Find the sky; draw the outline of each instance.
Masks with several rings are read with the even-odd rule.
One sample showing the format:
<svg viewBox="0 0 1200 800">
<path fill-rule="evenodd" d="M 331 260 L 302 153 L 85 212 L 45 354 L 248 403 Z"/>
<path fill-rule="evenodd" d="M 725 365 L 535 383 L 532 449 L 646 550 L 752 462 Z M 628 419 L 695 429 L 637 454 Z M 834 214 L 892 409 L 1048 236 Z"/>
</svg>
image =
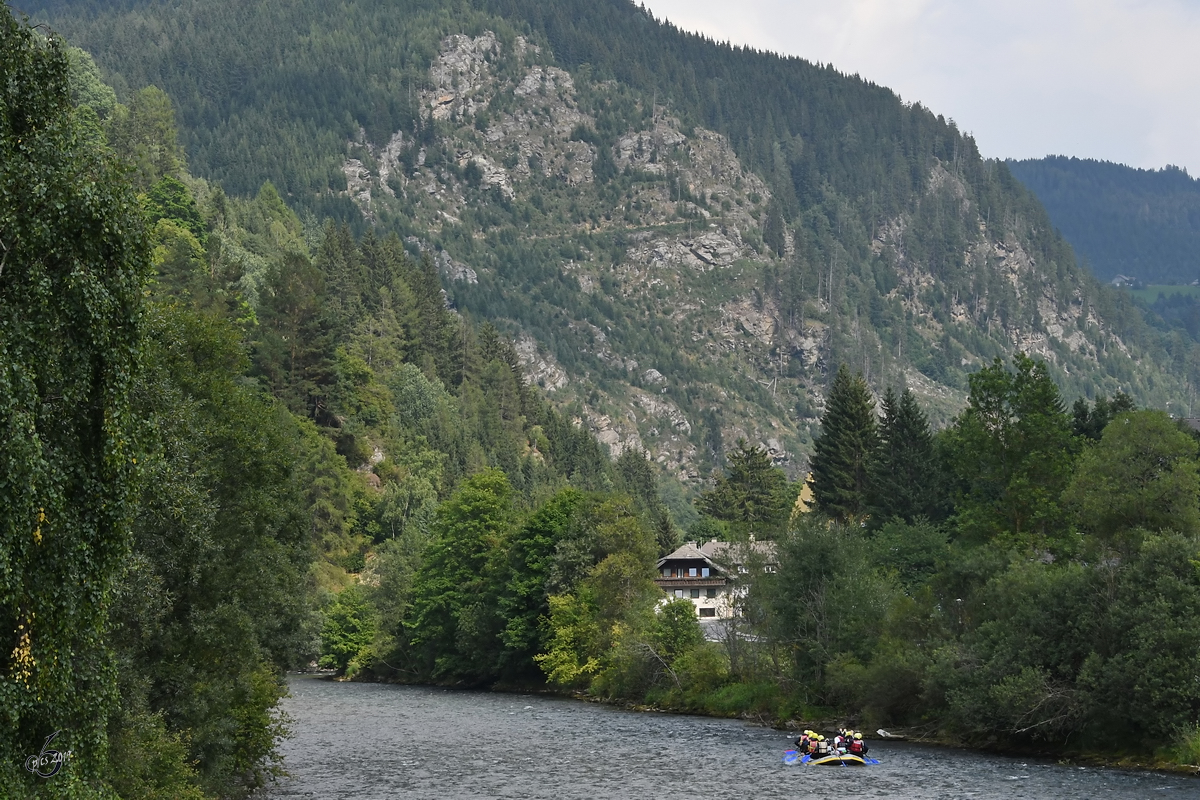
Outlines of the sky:
<svg viewBox="0 0 1200 800">
<path fill-rule="evenodd" d="M 1142 168 L 1185 167 L 1193 177 L 1200 177 L 1200 0 L 775 0 L 641 0 L 655 16 L 719 40 L 801 57 L 891 88 L 906 101 L 919 103 L 956 121 L 961 129 L 974 136 L 984 157 L 1021 158 L 1063 155 L 1112 161 Z"/>
</svg>

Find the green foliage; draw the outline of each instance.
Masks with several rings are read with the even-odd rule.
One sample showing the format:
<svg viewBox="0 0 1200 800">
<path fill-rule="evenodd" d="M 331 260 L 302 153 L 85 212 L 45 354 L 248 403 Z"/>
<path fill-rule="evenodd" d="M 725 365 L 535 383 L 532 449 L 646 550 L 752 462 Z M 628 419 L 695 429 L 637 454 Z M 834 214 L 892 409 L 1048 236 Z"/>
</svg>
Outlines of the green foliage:
<svg viewBox="0 0 1200 800">
<path fill-rule="evenodd" d="M 74 753 L 55 792 L 94 797 L 105 770 L 105 718 L 116 707 L 116 684 L 111 647 L 105 635 L 116 580 L 130 543 L 129 522 L 135 510 L 140 428 L 130 406 L 142 341 L 142 287 L 148 274 L 149 252 L 137 203 L 116 162 L 70 105 L 67 57 L 57 36 L 42 38 L 15 20 L 7 6 L 0 10 L 0 224 L 0 441 L 0 626 L 5 632 L 5 665 L 0 680 L 0 763 L 20 766 L 30 748 L 58 729 L 71 732 L 55 744 Z M 14 794 L 32 788 L 39 779 L 15 767 L 0 774 Z"/>
<path fill-rule="evenodd" d="M 321 633 L 321 650 L 320 667 L 336 669 L 339 674 L 347 673 L 352 664 L 357 668 L 366 658 L 370 647 L 374 642 L 377 632 L 372 608 L 366 599 L 364 591 L 358 586 L 352 586 L 339 593 L 325 612 L 325 621 Z"/>
<path fill-rule="evenodd" d="M 821 421 L 822 434 L 815 442 L 811 465 L 812 475 L 810 480 L 817 508 L 840 521 L 856 520 L 864 516 L 869 507 L 871 471 L 879 441 L 873 401 L 862 375 L 852 378 L 844 363 L 839 368 L 831 387 L 825 413 Z"/>
<path fill-rule="evenodd" d="M 197 785 L 197 777 L 194 765 L 189 759 L 188 748 L 179 733 L 169 730 L 160 715 L 128 714 L 120 719 L 109 739 L 110 780 L 113 789 L 122 800 L 204 800 L 208 797 Z"/>
<path fill-rule="evenodd" d="M 794 679 L 810 686 L 822 687 L 828 664 L 838 657 L 853 657 L 861 662 L 869 657 L 882 631 L 888 609 L 898 590 L 888 578 L 872 571 L 864 534 L 859 527 L 845 527 L 816 520 L 805 520 L 779 543 L 777 572 L 769 573 L 756 583 L 754 588 L 763 592 L 759 602 L 769 610 L 772 635 L 777 641 L 789 643 L 791 672 Z"/>
<path fill-rule="evenodd" d="M 535 659 L 551 684 L 565 688 L 585 689 L 602 667 L 603 633 L 599 624 L 597 609 L 587 593 L 554 595 L 548 598 L 552 634 L 545 652 L 537 655 Z"/>
<path fill-rule="evenodd" d="M 928 420 L 910 391 L 905 390 L 898 399 L 890 386 L 882 400 L 883 417 L 879 427 L 879 452 L 870 468 L 871 517 L 877 524 L 896 518 L 911 522 L 919 518 L 936 519 L 941 515 L 943 503 L 933 439 Z"/>
<path fill-rule="evenodd" d="M 597 498 L 580 508 L 558 549 L 556 563 L 548 581 L 550 614 L 547 649 L 534 658 L 550 682 L 564 687 L 585 688 L 606 696 L 630 696 L 646 690 L 660 670 L 660 663 L 644 645 L 653 638 L 653 604 L 661 594 L 652 581 L 656 549 L 652 533 L 644 527 L 628 502 L 618 498 Z"/>
<path fill-rule="evenodd" d="M 312 555 L 300 465 L 306 461 L 305 442 L 296 421 L 275 403 L 236 380 L 247 364 L 236 330 L 221 320 L 172 307 L 154 306 L 147 320 L 147 352 L 134 396 L 136 411 L 151 435 L 142 450 L 144 479 L 134 526 L 134 547 L 114 616 L 112 639 L 123 662 L 122 695 L 128 703 L 160 715 L 171 730 L 186 733 L 190 759 L 196 761 L 203 786 L 215 794 L 262 783 L 270 772 L 279 726 L 270 713 L 282 692 L 282 671 L 300 659 L 309 641 L 305 574 Z"/>
<path fill-rule="evenodd" d="M 184 183 L 168 174 L 152 186 L 146 196 L 145 202 L 147 222 L 152 224 L 164 219 L 169 219 L 177 223 L 191 233 L 202 245 L 207 235 L 207 230 L 193 196 Z"/>
<path fill-rule="evenodd" d="M 652 633 L 652 643 L 656 648 L 658 656 L 673 665 L 700 645 L 704 641 L 693 603 L 686 599 L 674 599 L 662 605 L 657 611 L 655 627 Z"/>
<path fill-rule="evenodd" d="M 551 616 L 546 586 L 554 566 L 557 547 L 567 534 L 573 518 L 585 499 L 577 490 L 567 489 L 558 493 L 536 510 L 508 541 L 508 575 L 504 590 L 499 599 L 499 609 L 505 624 L 501 636 L 505 649 L 502 659 L 502 669 L 507 677 L 518 676 L 529 679 L 535 656 L 544 651 L 546 635 L 545 621 Z"/>
<path fill-rule="evenodd" d="M 699 509 L 711 518 L 728 523 L 738 539 L 744 540 L 752 535 L 762 538 L 773 538 L 786 523 L 798 492 L 797 488 L 789 484 L 782 470 L 775 468 L 764 448 L 749 445 L 745 440 L 738 440 L 736 451 L 728 455 L 729 466 L 726 474 L 717 476 L 715 487 L 701 494 L 697 501 Z"/>
<path fill-rule="evenodd" d="M 185 156 L 177 138 L 174 109 L 170 99 L 166 93 L 154 86 L 148 86 L 134 94 L 128 106 L 117 104 L 107 123 L 108 142 L 119 156 L 134 167 L 133 181 L 140 190 L 148 190 L 164 178 L 178 176 L 185 167 Z"/>
<path fill-rule="evenodd" d="M 447 501 L 439 507 L 431 540 L 413 590 L 410 644 L 419 669 L 431 678 L 478 680 L 489 676 L 498 640 L 499 622 L 495 612 L 494 581 L 489 580 L 490 557 L 499 542 L 507 536 L 512 522 L 512 487 L 502 472 L 494 469 L 469 477 Z"/>
<path fill-rule="evenodd" d="M 999 359 L 971 376 L 969 404 L 945 435 L 944 444 L 958 490 L 957 526 L 967 535 L 984 539 L 1002 534 L 1021 539 L 1028 536 L 1053 537 L 1060 532 L 1063 519 L 1059 499 L 1066 486 L 1077 447 L 1057 388 L 1050 379 L 1045 363 L 1019 354 L 1014 358 L 1015 371 L 1009 372 Z"/>
<path fill-rule="evenodd" d="M 112 115 L 117 105 L 116 95 L 113 89 L 102 81 L 100 72 L 91 55 L 85 51 L 74 47 L 66 47 L 64 51 L 69 63 L 69 80 L 72 104 L 79 108 L 86 107 L 92 109 L 99 119 L 104 120 Z"/>
<path fill-rule="evenodd" d="M 894 573 L 907 592 L 915 593 L 935 576 L 950 556 L 947 529 L 922 520 L 910 524 L 895 519 L 877 530 L 870 541 L 870 550 L 877 566 Z"/>
<path fill-rule="evenodd" d="M 1128 395 L 1118 391 L 1110 401 L 1103 395 L 1097 396 L 1091 407 L 1083 398 L 1078 398 L 1072 408 L 1072 423 L 1074 435 L 1098 441 L 1110 421 L 1118 415 L 1136 410 L 1136 406 Z"/>
<path fill-rule="evenodd" d="M 1197 444 L 1193 438 L 1180 430 L 1165 413 L 1156 411 L 1122 413 L 1108 424 L 1100 441 L 1083 451 L 1063 500 L 1076 506 L 1080 527 L 1107 542 L 1112 542 L 1123 534 L 1136 530 L 1173 531 L 1189 535 L 1200 533 L 1200 479 L 1197 475 Z"/>
</svg>

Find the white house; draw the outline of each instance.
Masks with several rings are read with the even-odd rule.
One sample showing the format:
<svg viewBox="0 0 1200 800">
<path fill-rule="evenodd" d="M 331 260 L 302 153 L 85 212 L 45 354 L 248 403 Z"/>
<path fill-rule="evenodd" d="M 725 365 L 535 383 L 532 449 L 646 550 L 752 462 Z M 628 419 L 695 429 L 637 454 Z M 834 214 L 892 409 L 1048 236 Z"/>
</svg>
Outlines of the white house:
<svg viewBox="0 0 1200 800">
<path fill-rule="evenodd" d="M 690 599 L 696 608 L 698 617 L 724 619 L 734 615 L 737 592 L 744 591 L 744 586 L 735 579 L 738 574 L 747 574 L 752 564 L 766 571 L 775 571 L 775 544 L 770 542 L 729 543 L 713 540 L 702 545 L 690 541 L 657 562 L 656 584 L 670 597 Z"/>
</svg>

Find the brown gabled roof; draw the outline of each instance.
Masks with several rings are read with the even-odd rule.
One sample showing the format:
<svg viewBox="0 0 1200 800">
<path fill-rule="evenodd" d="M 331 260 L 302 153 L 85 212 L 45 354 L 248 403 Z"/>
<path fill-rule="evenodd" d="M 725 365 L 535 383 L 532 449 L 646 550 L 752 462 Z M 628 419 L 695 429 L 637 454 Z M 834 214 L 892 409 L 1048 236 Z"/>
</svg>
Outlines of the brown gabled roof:
<svg viewBox="0 0 1200 800">
<path fill-rule="evenodd" d="M 707 555 L 693 542 L 687 542 L 668 555 L 660 559 L 657 563 L 659 568 L 668 561 L 679 560 L 700 560 L 706 562 L 711 566 L 715 566 L 708 555 Z"/>
<path fill-rule="evenodd" d="M 713 540 L 700 545 L 694 542 L 687 542 L 668 555 L 658 560 L 657 565 L 660 569 L 667 561 L 688 560 L 698 560 L 703 561 L 712 567 L 721 568 L 717 561 L 727 562 L 728 552 L 731 547 L 742 548 L 748 548 L 754 553 L 770 563 L 774 563 L 776 551 L 775 542 L 758 542 L 732 543 Z"/>
<path fill-rule="evenodd" d="M 776 554 L 776 546 L 774 542 L 766 542 L 756 541 L 737 543 L 724 542 L 713 540 L 700 546 L 700 550 L 708 559 L 725 559 L 730 548 L 747 548 L 756 555 L 760 556 L 769 562 L 773 562 Z"/>
</svg>

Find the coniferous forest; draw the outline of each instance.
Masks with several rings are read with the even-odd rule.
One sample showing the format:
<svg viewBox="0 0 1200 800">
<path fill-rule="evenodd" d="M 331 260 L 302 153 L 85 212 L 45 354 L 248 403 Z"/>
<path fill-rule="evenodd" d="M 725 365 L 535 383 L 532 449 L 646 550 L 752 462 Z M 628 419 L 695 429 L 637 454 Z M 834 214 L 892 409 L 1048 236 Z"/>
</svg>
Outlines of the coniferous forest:
<svg viewBox="0 0 1200 800">
<path fill-rule="evenodd" d="M 1177 166 L 1154 170 L 1136 169 L 1113 163 L 1059 156 L 1010 162 L 1012 173 L 1035 193 L 1078 254 L 1087 261 L 1099 279 L 1111 280 L 1120 273 L 1146 284 L 1185 285 L 1200 279 L 1200 262 L 1196 254 L 1200 247 L 1200 183 Z"/>
<path fill-rule="evenodd" d="M 764 54 L 724 49 L 727 61 L 705 61 L 698 37 L 639 52 L 637 26 L 659 24 L 621 4 L 411 4 L 424 22 L 396 40 L 395 70 L 349 123 L 323 104 L 347 92 L 338 84 L 336 30 L 309 63 L 321 77 L 252 71 L 235 54 L 238 38 L 227 31 L 195 43 L 194 65 L 171 71 L 121 44 L 107 4 L 61 3 L 122 66 L 106 68 L 57 33 L 0 13 L 0 619 L 9 634 L 1 673 L 0 781 L 11 797 L 164 798 L 244 797 L 282 768 L 278 754 L 285 672 L 316 665 L 349 679 L 529 689 L 765 721 L 849 720 L 993 749 L 1130 756 L 1128 729 L 1153 742 L 1159 764 L 1194 764 L 1200 759 L 1200 437 L 1152 402 L 1185 395 L 1191 340 L 1108 294 L 1075 267 L 1071 250 L 1044 225 L 1044 211 L 951 125 L 883 90 L 799 61 L 811 98 L 779 97 L 777 117 L 712 88 L 727 80 L 760 82 L 768 98 L 787 64 Z M 608 109 L 567 139 L 596 181 L 629 192 L 662 180 L 651 136 L 641 171 L 618 166 L 621 134 L 632 119 L 664 139 L 682 133 L 635 98 L 659 92 L 729 138 L 746 167 L 728 219 L 757 220 L 744 227 L 765 260 L 740 258 L 760 307 L 816 317 L 828 337 L 819 362 L 797 355 L 787 420 L 812 420 L 802 461 L 729 424 L 735 402 L 778 408 L 783 367 L 774 385 L 746 391 L 713 354 L 708 363 L 684 353 L 667 380 L 694 371 L 712 396 L 662 385 L 598 351 L 610 339 L 672 335 L 656 326 L 659 306 L 621 292 L 615 276 L 590 293 L 556 293 L 544 263 L 577 264 L 608 244 L 598 211 L 545 179 L 542 209 L 487 186 L 493 163 L 439 153 L 439 130 L 411 98 L 444 36 L 460 31 L 486 42 L 496 16 L 520 14 L 539 43 L 536 68 L 551 74 L 550 52 L 578 74 L 612 75 L 622 86 L 580 100 Z M 409 176 L 435 163 L 473 198 L 437 247 L 414 221 L 430 210 L 394 194 L 395 203 L 360 206 L 329 188 L 357 128 L 372 142 L 398 129 L 429 138 L 407 155 Z M 686 542 L 730 541 L 736 614 L 707 638 L 690 599 L 669 598 L 656 586 L 657 560 Z M 673 449 L 690 446 L 703 455 L 678 460 L 599 440 L 587 417 L 618 374 L 636 374 L 634 396 L 676 403 Z M 1004 302 L 967 309 L 966 294 L 988 292 L 967 235 L 964 205 L 988 203 L 1009 228 L 1000 243 L 1036 256 L 1044 302 L 1028 303 L 1029 273 L 1000 274 L 989 291 Z M 592 377 L 583 398 L 555 396 L 518 349 L 522 327 L 562 338 L 558 360 Z M 1047 331 L 1058 300 L 1081 315 L 1073 345 L 1047 345 L 1043 353 L 1003 347 L 1000 316 L 1029 314 L 1029 330 Z M 911 239 L 898 264 L 919 262 L 942 270 L 904 296 L 870 225 L 909 213 L 901 233 Z M 716 219 L 721 197 L 679 188 L 662 225 L 689 237 L 689 204 Z M 310 128 L 289 127 L 279 108 L 262 116 L 226 114 L 220 103 L 311 103 Z M 55 747 L 71 751 L 53 781 L 21 767 L 55 730 Z M 893 143 L 874 173 L 859 171 L 858 141 Z M 942 310 L 933 344 L 914 300 L 923 292 Z M 587 297 L 588 332 L 552 304 Z M 918 360 L 876 357 L 864 343 L 921 349 Z M 226 72 L 228 82 L 200 90 L 184 80 Z M 477 284 L 449 276 L 472 254 Z M 589 235 L 554 227 L 598 215 Z M 518 221 L 551 243 L 517 242 Z M 362 29 L 386 36 L 392 15 Z"/>
</svg>

